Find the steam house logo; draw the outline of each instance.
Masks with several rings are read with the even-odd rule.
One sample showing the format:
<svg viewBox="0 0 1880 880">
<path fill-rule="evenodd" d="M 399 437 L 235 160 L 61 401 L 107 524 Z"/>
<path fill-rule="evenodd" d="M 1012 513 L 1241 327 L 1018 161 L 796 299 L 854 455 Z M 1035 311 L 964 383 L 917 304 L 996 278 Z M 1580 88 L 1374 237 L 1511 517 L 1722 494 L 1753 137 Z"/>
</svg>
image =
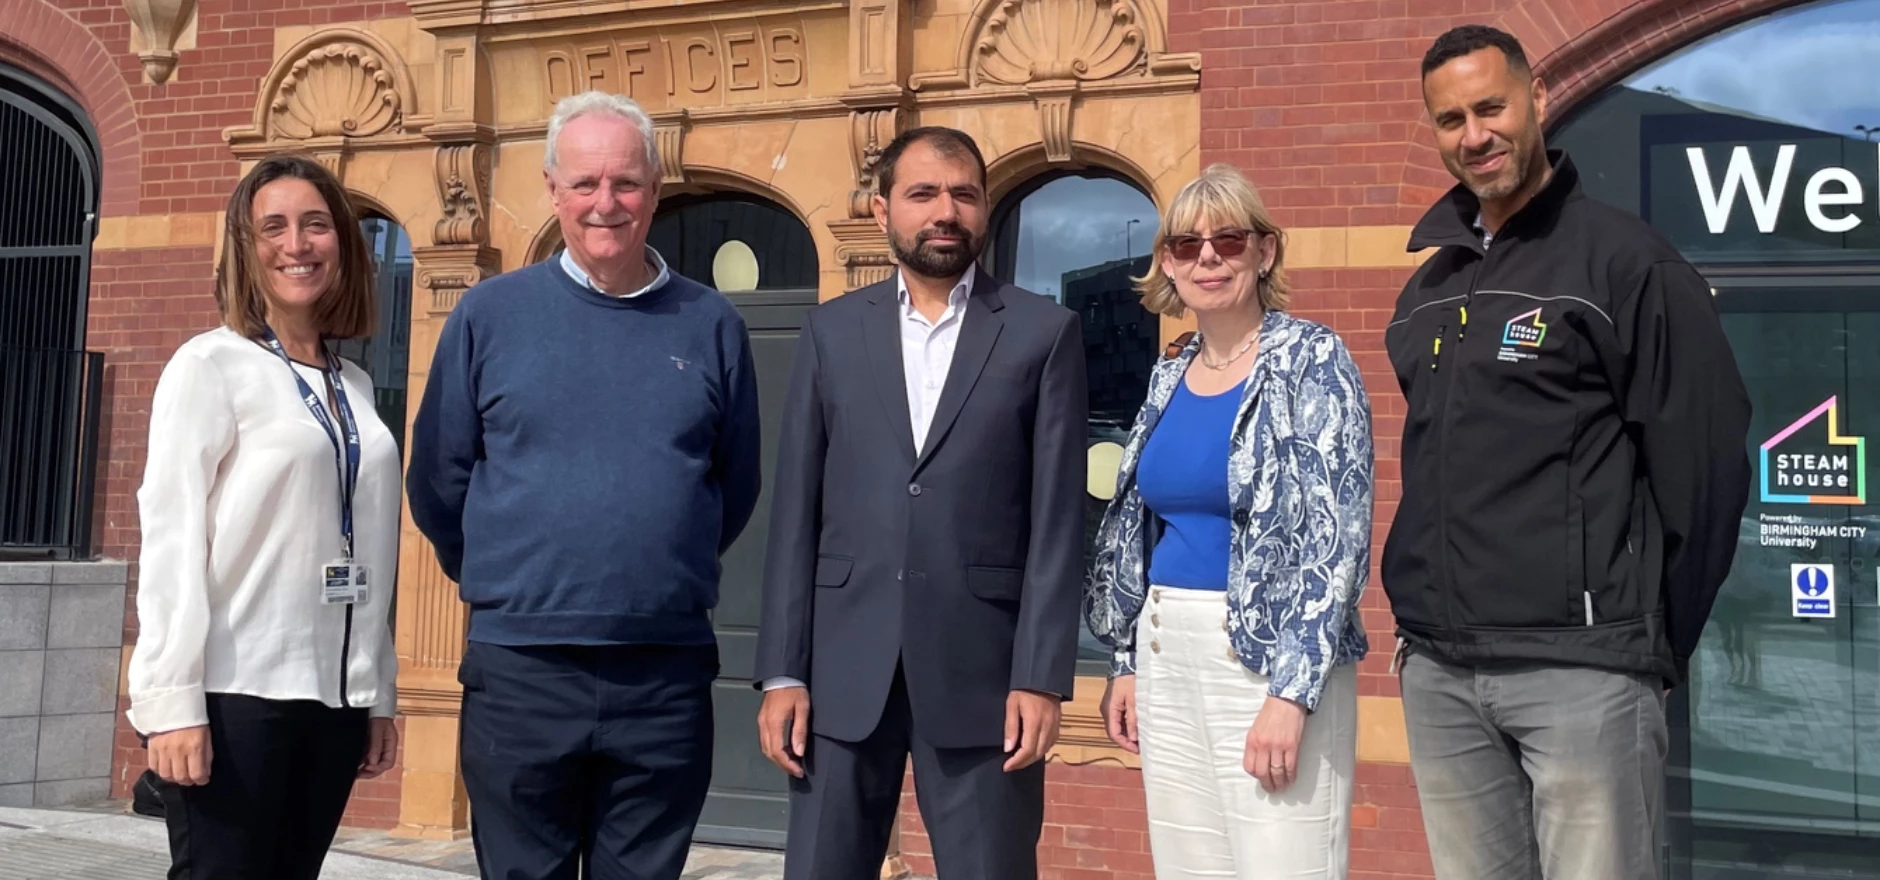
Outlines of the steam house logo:
<svg viewBox="0 0 1880 880">
<path fill-rule="evenodd" d="M 1772 504 L 1864 505 L 1866 501 L 1865 437 L 1841 435 L 1837 396 L 1830 398 L 1762 444 L 1760 452 L 1761 474 L 1761 501 Z M 1825 438 L 1815 431 L 1805 430 L 1825 416 L 1826 424 Z"/>
</svg>

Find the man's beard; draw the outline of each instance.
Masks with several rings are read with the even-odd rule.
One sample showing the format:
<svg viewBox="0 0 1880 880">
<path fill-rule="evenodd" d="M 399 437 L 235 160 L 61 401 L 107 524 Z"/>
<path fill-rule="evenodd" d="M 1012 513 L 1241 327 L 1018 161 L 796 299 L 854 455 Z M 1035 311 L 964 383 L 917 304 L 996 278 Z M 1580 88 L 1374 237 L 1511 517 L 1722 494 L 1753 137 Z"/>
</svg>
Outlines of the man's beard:
<svg viewBox="0 0 1880 880">
<path fill-rule="evenodd" d="M 1499 201 L 1521 191 L 1528 183 L 1530 172 L 1529 164 L 1532 154 L 1532 144 L 1512 142 L 1507 152 L 1506 169 L 1499 175 L 1480 183 L 1470 182 L 1466 175 L 1466 166 L 1462 157 L 1458 157 L 1456 168 L 1452 169 L 1478 199 L 1483 202 Z"/>
<path fill-rule="evenodd" d="M 962 227 L 955 225 L 943 225 L 921 231 L 911 245 L 891 231 L 888 236 L 891 253 L 902 267 L 920 276 L 932 278 L 953 278 L 963 275 L 977 259 L 982 242 Z M 961 242 L 949 251 L 941 251 L 927 244 L 928 239 L 941 235 L 958 238 Z"/>
</svg>

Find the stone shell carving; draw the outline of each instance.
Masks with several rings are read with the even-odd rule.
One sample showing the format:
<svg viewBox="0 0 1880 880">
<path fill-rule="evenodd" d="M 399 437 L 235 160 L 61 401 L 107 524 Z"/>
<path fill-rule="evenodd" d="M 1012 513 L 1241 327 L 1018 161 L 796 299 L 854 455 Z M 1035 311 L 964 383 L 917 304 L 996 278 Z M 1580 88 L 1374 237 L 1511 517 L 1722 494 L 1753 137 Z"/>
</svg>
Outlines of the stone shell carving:
<svg viewBox="0 0 1880 880">
<path fill-rule="evenodd" d="M 1159 0 L 975 0 L 952 68 L 913 74 L 907 84 L 913 92 L 932 92 L 1006 86 L 1035 87 L 1041 84 L 1073 84 L 1101 88 L 1144 81 L 1189 90 L 1198 87 L 1199 53 L 1170 53 L 1162 8 Z"/>
<path fill-rule="evenodd" d="M 1009 85 L 1058 80 L 1092 81 L 1112 78 L 1139 68 L 1146 58 L 1145 34 L 1133 5 L 1122 0 L 1003 0 L 987 20 L 975 50 L 974 76 L 978 81 Z"/>
<path fill-rule="evenodd" d="M 335 138 L 358 139 L 407 133 L 428 122 L 428 118 L 415 116 L 412 80 L 401 57 L 383 38 L 364 30 L 343 27 L 319 31 L 283 53 L 263 83 L 251 125 L 225 131 L 225 137 L 238 149 L 247 144 L 310 141 Z"/>
<path fill-rule="evenodd" d="M 355 44 L 336 44 L 315 49 L 293 63 L 279 87 L 270 107 L 272 130 L 276 136 L 294 139 L 335 136 L 368 137 L 388 129 L 400 117 L 400 100 L 385 61 L 366 47 Z"/>
</svg>

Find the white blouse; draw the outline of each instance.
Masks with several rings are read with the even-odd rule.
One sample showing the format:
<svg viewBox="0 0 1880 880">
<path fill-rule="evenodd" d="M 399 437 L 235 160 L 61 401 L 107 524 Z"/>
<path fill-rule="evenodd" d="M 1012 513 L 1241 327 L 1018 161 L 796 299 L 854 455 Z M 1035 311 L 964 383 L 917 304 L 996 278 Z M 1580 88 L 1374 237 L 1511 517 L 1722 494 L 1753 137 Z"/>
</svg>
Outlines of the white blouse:
<svg viewBox="0 0 1880 880">
<path fill-rule="evenodd" d="M 367 707 L 376 718 L 394 715 L 396 662 L 390 622 L 398 552 L 402 481 L 397 444 L 374 410 L 371 378 L 354 363 L 343 363 L 343 384 L 361 441 L 361 461 L 354 501 L 354 559 L 370 567 L 367 600 L 352 606 L 323 604 L 320 567 L 341 557 L 340 485 L 334 445 L 303 401 L 287 365 L 272 351 L 224 327 L 198 335 L 181 346 L 162 371 L 151 406 L 146 471 L 138 496 L 142 533 L 137 595 L 139 633 L 128 670 L 131 724 L 145 735 L 207 724 L 204 693 L 241 694 L 276 700 L 317 700 L 331 707 Z M 324 370 L 296 363 L 293 369 L 325 399 Z"/>
</svg>

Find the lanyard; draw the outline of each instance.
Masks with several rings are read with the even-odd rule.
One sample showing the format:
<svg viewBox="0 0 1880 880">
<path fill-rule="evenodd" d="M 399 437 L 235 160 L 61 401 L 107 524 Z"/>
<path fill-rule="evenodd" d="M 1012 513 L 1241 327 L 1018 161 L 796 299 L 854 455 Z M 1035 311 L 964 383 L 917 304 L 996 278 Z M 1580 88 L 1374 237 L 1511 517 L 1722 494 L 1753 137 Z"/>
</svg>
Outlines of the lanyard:
<svg viewBox="0 0 1880 880">
<path fill-rule="evenodd" d="M 343 431 L 336 429 L 322 398 L 293 367 L 291 360 L 275 333 L 264 325 L 264 342 L 287 366 L 297 382 L 302 400 L 326 434 L 335 451 L 335 461 L 340 484 L 341 531 L 345 560 L 353 559 L 353 498 L 361 462 L 361 448 L 355 420 L 346 395 L 341 368 L 336 357 L 323 346 L 327 373 Z"/>
</svg>

